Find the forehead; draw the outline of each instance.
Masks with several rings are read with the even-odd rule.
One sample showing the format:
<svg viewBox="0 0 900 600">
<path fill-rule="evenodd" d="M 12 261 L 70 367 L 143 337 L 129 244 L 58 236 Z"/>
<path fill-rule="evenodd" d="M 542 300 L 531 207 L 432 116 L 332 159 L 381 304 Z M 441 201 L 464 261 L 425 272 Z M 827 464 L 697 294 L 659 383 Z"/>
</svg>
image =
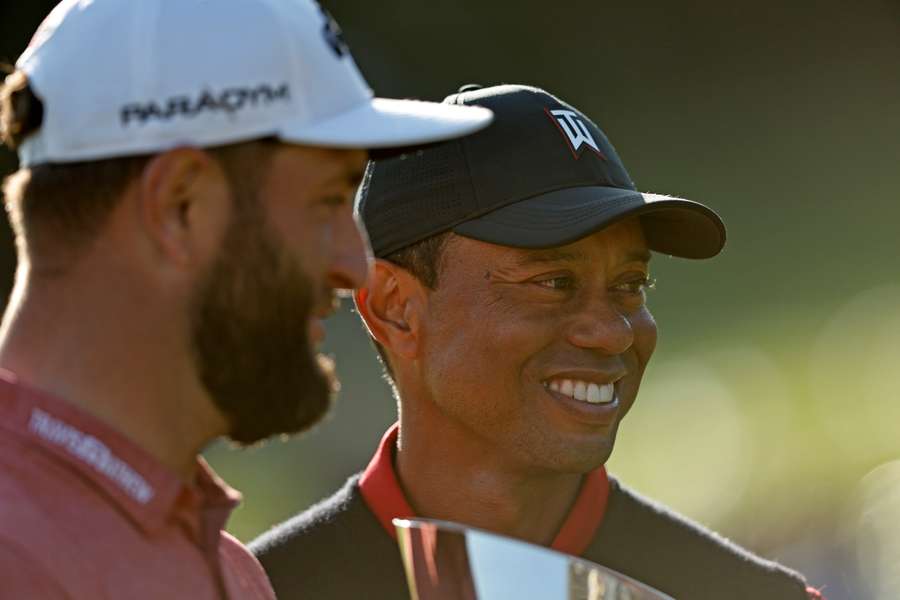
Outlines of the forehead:
<svg viewBox="0 0 900 600">
<path fill-rule="evenodd" d="M 272 161 L 272 170 L 276 176 L 292 179 L 303 179 L 310 183 L 326 185 L 331 184 L 343 184 L 355 186 L 361 181 L 369 153 L 360 149 L 336 149 L 287 144 L 279 144 Z"/>
<path fill-rule="evenodd" d="M 554 247 L 535 249 L 519 248 L 497 245 L 457 236 L 453 245 L 459 252 L 486 263 L 495 263 L 499 266 L 527 266 L 555 263 L 594 264 L 598 265 L 634 262 L 648 263 L 651 257 L 640 223 L 635 217 L 611 225 L 569 244 Z"/>
</svg>

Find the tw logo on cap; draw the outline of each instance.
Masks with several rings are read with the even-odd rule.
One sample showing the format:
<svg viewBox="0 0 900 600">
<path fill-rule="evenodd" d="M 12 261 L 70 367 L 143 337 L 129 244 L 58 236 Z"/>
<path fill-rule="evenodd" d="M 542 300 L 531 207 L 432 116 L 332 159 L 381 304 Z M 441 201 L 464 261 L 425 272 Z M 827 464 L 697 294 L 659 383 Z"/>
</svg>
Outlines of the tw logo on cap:
<svg viewBox="0 0 900 600">
<path fill-rule="evenodd" d="M 545 109 L 546 113 L 557 126 L 565 139 L 575 159 L 579 159 L 585 145 L 603 160 L 607 160 L 580 115 L 575 111 L 564 109 L 549 110 Z"/>
</svg>

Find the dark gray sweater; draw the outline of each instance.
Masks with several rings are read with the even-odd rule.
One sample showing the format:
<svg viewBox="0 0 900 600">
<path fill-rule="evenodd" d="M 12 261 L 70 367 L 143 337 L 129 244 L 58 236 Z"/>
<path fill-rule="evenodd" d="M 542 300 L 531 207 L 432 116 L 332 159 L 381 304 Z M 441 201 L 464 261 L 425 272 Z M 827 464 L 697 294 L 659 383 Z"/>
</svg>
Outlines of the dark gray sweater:
<svg viewBox="0 0 900 600">
<path fill-rule="evenodd" d="M 802 576 L 775 563 L 760 559 L 717 535 L 632 492 L 610 477 L 610 493 L 604 521 L 582 557 L 635 578 L 680 600 L 809 600 Z M 393 538 L 385 531 L 360 494 L 357 475 L 353 477 L 334 495 L 259 537 L 249 547 L 266 569 L 279 599 L 405 599 L 409 597 L 399 551 Z"/>
</svg>

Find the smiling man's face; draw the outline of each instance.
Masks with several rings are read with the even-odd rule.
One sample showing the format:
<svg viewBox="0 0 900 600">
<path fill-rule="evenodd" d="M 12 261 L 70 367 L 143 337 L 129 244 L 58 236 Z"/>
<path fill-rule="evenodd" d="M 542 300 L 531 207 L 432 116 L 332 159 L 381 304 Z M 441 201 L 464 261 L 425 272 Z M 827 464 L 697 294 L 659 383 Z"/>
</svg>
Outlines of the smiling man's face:
<svg viewBox="0 0 900 600">
<path fill-rule="evenodd" d="M 445 249 L 438 288 L 428 294 L 428 305 L 423 324 L 423 351 L 420 368 L 429 399 L 440 409 L 436 412 L 496 451 L 497 458 L 524 468 L 581 473 L 598 467 L 610 457 L 619 422 L 633 405 L 645 367 L 656 345 L 656 325 L 645 303 L 650 254 L 638 221 L 634 218 L 608 227 L 575 243 L 551 249 L 535 250 L 499 246 L 456 236 Z"/>
</svg>

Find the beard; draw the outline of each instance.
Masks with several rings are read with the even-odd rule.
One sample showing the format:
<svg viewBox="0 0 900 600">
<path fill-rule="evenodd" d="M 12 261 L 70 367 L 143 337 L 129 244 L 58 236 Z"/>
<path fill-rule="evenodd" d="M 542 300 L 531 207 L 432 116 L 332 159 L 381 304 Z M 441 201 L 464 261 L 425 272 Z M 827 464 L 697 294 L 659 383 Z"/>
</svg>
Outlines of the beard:
<svg viewBox="0 0 900 600">
<path fill-rule="evenodd" d="M 331 361 L 315 352 L 309 339 L 309 322 L 316 303 L 313 286 L 308 276 L 268 230 L 262 211 L 254 202 L 237 202 L 238 211 L 225 236 L 222 252 L 199 287 L 194 302 L 191 318 L 193 356 L 198 376 L 217 407 L 227 417 L 230 427 L 228 438 L 242 445 L 250 445 L 277 434 L 294 434 L 308 429 L 328 414 L 338 384 Z"/>
</svg>

